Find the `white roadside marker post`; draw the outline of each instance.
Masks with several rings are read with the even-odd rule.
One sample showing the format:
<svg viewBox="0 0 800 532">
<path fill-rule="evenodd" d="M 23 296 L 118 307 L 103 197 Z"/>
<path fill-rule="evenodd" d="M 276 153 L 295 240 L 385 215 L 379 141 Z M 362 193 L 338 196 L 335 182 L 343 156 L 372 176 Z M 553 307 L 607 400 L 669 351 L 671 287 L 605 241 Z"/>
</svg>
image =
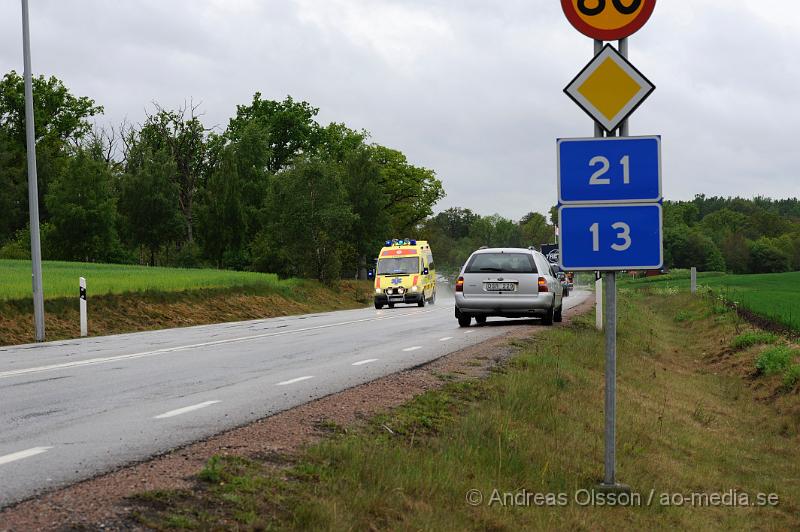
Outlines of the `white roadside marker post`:
<svg viewBox="0 0 800 532">
<path fill-rule="evenodd" d="M 80 336 L 84 337 L 88 336 L 88 328 L 87 305 L 87 300 L 86 281 L 84 277 L 79 277 L 79 294 L 80 316 Z"/>
<path fill-rule="evenodd" d="M 599 275 L 595 282 L 596 308 L 596 328 L 599 332 L 603 330 L 603 281 Z"/>
<path fill-rule="evenodd" d="M 696 267 L 692 267 L 691 270 L 691 294 L 695 294 L 697 290 L 697 271 Z"/>
</svg>

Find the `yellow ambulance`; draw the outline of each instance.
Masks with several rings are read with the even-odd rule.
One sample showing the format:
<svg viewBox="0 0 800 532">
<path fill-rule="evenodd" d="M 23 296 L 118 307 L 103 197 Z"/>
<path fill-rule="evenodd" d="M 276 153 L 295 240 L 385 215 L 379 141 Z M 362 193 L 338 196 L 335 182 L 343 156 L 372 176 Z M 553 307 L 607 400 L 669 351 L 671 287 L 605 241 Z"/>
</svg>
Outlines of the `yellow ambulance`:
<svg viewBox="0 0 800 532">
<path fill-rule="evenodd" d="M 378 257 L 375 279 L 375 286 L 374 304 L 376 309 L 381 309 L 385 305 L 392 309 L 398 303 L 415 303 L 420 307 L 424 307 L 426 303 L 434 304 L 436 296 L 436 278 L 432 252 L 428 242 L 411 239 L 395 239 L 387 240 Z"/>
</svg>

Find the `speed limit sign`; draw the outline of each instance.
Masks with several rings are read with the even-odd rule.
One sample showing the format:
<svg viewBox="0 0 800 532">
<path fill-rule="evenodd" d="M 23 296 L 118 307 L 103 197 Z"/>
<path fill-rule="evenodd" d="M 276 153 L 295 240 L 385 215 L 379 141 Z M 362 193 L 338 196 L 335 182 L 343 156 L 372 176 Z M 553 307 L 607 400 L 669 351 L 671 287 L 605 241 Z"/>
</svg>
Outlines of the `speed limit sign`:
<svg viewBox="0 0 800 532">
<path fill-rule="evenodd" d="M 591 38 L 603 41 L 619 40 L 628 37 L 643 27 L 650 17 L 654 9 L 656 0 L 561 0 L 562 7 L 569 21 L 578 31 Z"/>
</svg>

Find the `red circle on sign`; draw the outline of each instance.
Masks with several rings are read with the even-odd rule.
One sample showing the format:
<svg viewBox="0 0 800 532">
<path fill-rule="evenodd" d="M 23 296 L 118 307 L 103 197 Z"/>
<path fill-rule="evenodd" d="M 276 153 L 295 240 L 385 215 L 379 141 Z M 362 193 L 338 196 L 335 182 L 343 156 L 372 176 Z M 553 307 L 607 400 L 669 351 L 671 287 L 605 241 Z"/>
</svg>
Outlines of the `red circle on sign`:
<svg viewBox="0 0 800 532">
<path fill-rule="evenodd" d="M 562 8 L 569 22 L 579 31 L 590 38 L 603 41 L 619 40 L 628 37 L 643 27 L 654 11 L 656 0 L 631 0 L 627 6 L 620 0 L 561 0 Z M 597 24 L 593 22 L 594 17 L 600 17 L 606 20 L 610 17 L 621 22 L 618 26 Z M 638 1 L 641 3 L 641 9 L 637 8 L 631 13 L 623 12 Z M 594 7 L 589 8 L 590 2 Z"/>
</svg>

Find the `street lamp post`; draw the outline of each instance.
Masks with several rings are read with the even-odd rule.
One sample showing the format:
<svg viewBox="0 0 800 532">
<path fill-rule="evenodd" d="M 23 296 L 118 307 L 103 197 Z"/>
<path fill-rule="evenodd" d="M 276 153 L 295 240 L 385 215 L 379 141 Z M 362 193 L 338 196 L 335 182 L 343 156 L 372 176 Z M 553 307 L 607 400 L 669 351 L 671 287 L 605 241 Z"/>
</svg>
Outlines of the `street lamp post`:
<svg viewBox="0 0 800 532">
<path fill-rule="evenodd" d="M 41 342 L 45 340 L 44 306 L 42 284 L 41 250 L 39 220 L 38 179 L 37 173 L 32 84 L 30 42 L 28 0 L 22 0 L 23 46 L 24 66 L 25 104 L 28 180 L 32 269 L 32 282 L 36 341 Z"/>
</svg>

